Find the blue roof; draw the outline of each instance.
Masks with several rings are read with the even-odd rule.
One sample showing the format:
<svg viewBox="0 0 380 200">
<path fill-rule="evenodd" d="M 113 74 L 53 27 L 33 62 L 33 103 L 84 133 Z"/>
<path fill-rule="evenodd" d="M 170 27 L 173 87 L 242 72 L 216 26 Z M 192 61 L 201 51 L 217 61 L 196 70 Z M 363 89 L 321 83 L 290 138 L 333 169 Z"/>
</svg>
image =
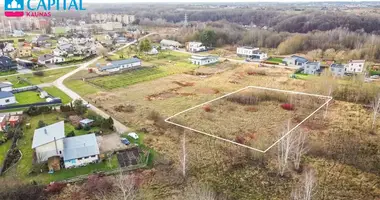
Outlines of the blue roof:
<svg viewBox="0 0 380 200">
<path fill-rule="evenodd" d="M 78 136 L 65 138 L 64 141 L 64 148 L 63 157 L 65 161 L 80 158 L 91 156 L 100 154 L 99 153 L 99 149 L 95 134 L 94 133 L 85 135 Z"/>
<path fill-rule="evenodd" d="M 100 70 L 105 70 L 110 69 L 117 68 L 121 65 L 129 64 L 139 62 L 141 62 L 141 60 L 137 58 L 129 58 L 131 59 L 119 60 L 113 61 L 112 60 L 111 65 L 107 65 L 107 66 L 100 67 Z"/>
<path fill-rule="evenodd" d="M 0 91 L 0 99 L 5 98 L 13 97 L 14 95 L 14 94 L 10 92 Z"/>
</svg>

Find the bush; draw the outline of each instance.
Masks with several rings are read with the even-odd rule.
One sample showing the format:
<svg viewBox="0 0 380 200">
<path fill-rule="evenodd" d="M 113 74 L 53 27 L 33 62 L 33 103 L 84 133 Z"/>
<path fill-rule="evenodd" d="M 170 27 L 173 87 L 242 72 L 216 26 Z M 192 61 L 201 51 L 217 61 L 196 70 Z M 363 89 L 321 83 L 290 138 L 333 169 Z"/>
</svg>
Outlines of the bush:
<svg viewBox="0 0 380 200">
<path fill-rule="evenodd" d="M 36 76 L 41 76 L 39 77 L 44 76 L 44 72 L 42 71 L 37 71 L 33 72 L 33 75 Z"/>
<path fill-rule="evenodd" d="M 20 184 L 10 187 L 5 184 L 2 188 L 1 186 L 0 195 L 0 199 L 5 200 L 42 200 L 47 199 L 44 195 L 43 190 L 43 186 L 39 185 L 31 184 L 24 184 L 22 185 Z"/>
<path fill-rule="evenodd" d="M 211 105 L 205 105 L 202 107 L 205 112 L 211 112 L 212 110 L 210 106 Z"/>
<path fill-rule="evenodd" d="M 41 128 L 47 126 L 47 125 L 44 121 L 40 120 L 38 123 L 38 128 Z"/>
<path fill-rule="evenodd" d="M 52 108 L 48 106 L 42 106 L 40 107 L 33 106 L 29 107 L 26 111 L 23 112 L 30 116 L 35 116 L 39 115 L 43 113 L 50 113 L 52 110 Z"/>
<path fill-rule="evenodd" d="M 74 137 L 75 136 L 75 132 L 73 131 L 72 131 L 68 133 L 67 136 L 68 137 Z"/>
<path fill-rule="evenodd" d="M 281 107 L 286 110 L 294 110 L 294 105 L 293 104 L 285 103 L 286 104 L 281 104 Z"/>
<path fill-rule="evenodd" d="M 79 125 L 75 127 L 75 130 L 81 130 L 83 128 L 79 123 Z"/>
<path fill-rule="evenodd" d="M 86 126 L 82 129 L 86 130 L 84 131 L 88 131 L 92 128 L 90 126 Z"/>
<path fill-rule="evenodd" d="M 110 181 L 105 177 L 101 177 L 101 176 L 97 174 L 95 175 L 91 175 L 89 176 L 84 188 L 86 192 L 89 196 L 99 194 L 103 194 L 107 193 L 111 191 L 113 187 L 113 183 Z"/>
<path fill-rule="evenodd" d="M 161 118 L 160 114 L 156 111 L 152 111 L 148 114 L 147 119 L 151 120 L 156 121 L 160 120 Z"/>
<path fill-rule="evenodd" d="M 267 70 L 263 69 L 249 68 L 244 71 L 249 75 L 260 75 L 264 76 L 266 75 L 266 71 Z"/>
<path fill-rule="evenodd" d="M 240 144 L 244 144 L 245 142 L 245 138 L 241 136 L 236 136 L 235 141 L 236 142 Z"/>
<path fill-rule="evenodd" d="M 66 185 L 65 183 L 54 182 L 48 185 L 47 186 L 44 190 L 46 192 L 52 194 L 60 193 L 62 190 Z"/>
</svg>

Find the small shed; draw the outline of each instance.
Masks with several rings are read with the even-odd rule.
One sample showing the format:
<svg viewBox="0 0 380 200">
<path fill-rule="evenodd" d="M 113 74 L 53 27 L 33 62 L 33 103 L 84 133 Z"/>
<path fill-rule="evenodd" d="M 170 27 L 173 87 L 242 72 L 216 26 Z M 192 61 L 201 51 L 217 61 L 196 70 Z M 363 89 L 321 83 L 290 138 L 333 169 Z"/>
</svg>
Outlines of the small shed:
<svg viewBox="0 0 380 200">
<path fill-rule="evenodd" d="M 94 121 L 94 120 L 86 118 L 86 119 L 81 120 L 80 123 L 82 127 L 91 127 Z"/>
</svg>

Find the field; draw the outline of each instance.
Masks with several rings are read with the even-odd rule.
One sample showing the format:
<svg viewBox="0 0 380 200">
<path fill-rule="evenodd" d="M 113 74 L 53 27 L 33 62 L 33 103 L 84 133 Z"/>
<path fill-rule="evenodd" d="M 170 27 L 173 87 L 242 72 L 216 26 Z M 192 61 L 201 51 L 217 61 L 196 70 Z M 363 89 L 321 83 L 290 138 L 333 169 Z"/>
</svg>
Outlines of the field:
<svg viewBox="0 0 380 200">
<path fill-rule="evenodd" d="M 247 88 L 225 97 L 197 107 L 171 118 L 170 121 L 219 137 L 257 149 L 260 151 L 264 151 L 277 141 L 282 135 L 292 129 L 326 102 L 328 98 L 296 93 L 290 93 L 283 91 L 275 91 L 258 88 Z"/>
<path fill-rule="evenodd" d="M 278 63 L 282 63 L 283 59 L 282 58 L 270 57 L 267 61 Z"/>
<path fill-rule="evenodd" d="M 41 102 L 45 102 L 45 99 L 39 97 L 39 93 L 34 91 L 25 91 L 27 92 L 23 92 L 17 93 L 15 94 L 16 100 L 18 103 L 19 104 L 31 104 Z"/>
<path fill-rule="evenodd" d="M 130 127 L 137 129 L 143 128 L 147 131 L 144 135 L 144 144 L 152 148 L 157 152 L 158 160 L 171 161 L 175 164 L 169 166 L 163 165 L 156 166 L 157 173 L 152 184 L 146 184 L 141 199 L 147 199 L 151 196 L 161 199 L 166 199 L 173 195 L 180 197 L 181 193 L 174 192 L 182 182 L 168 182 L 178 179 L 178 174 L 170 172 L 177 171 L 180 166 L 181 142 L 182 131 L 166 124 L 163 119 L 184 110 L 247 86 L 251 85 L 327 95 L 326 81 L 319 77 L 309 78 L 305 80 L 288 78 L 294 71 L 283 69 L 257 69 L 248 64 L 240 64 L 221 73 L 205 77 L 188 74 L 177 74 L 110 90 L 104 89 L 82 81 L 74 74 L 75 82 L 65 82 L 87 100 Z M 328 117 L 323 120 L 321 112 L 304 124 L 303 130 L 308 131 L 310 152 L 303 159 L 303 167 L 312 167 L 317 171 L 319 183 L 318 190 L 323 190 L 324 194 L 317 193 L 315 198 L 332 197 L 336 199 L 360 199 L 364 196 L 374 197 L 380 195 L 378 184 L 377 154 L 369 153 L 372 147 L 379 148 L 379 138 L 368 133 L 371 121 L 371 111 L 360 105 L 341 101 L 335 101 L 330 104 Z M 192 178 L 187 184 L 198 179 L 211 185 L 218 192 L 232 199 L 281 199 L 285 196 L 289 196 L 293 186 L 300 178 L 300 174 L 291 167 L 288 169 L 285 177 L 278 177 L 276 162 L 276 146 L 263 156 L 228 143 L 193 132 L 187 131 L 188 176 Z M 204 129 L 214 129 L 214 134 L 229 134 L 225 129 L 234 129 L 237 134 L 230 138 L 235 141 L 237 135 L 243 135 L 247 144 L 253 143 L 249 138 L 265 137 L 264 132 L 258 131 L 250 137 L 250 129 L 260 129 L 254 125 L 272 120 L 281 124 L 280 126 L 274 125 L 273 130 L 281 130 L 286 128 L 288 115 L 294 116 L 293 119 L 296 123 L 296 114 L 304 114 L 300 106 L 313 105 L 294 97 L 296 109 L 292 112 L 282 109 L 279 102 L 273 101 L 261 102 L 256 105 L 241 105 L 234 102 L 224 101 L 217 105 L 211 105 L 212 112 L 206 112 L 202 109 L 197 109 L 193 115 L 187 115 L 183 121 L 188 124 L 198 125 L 203 123 L 210 124 Z M 219 126 L 213 125 L 213 119 Z M 230 105 L 236 109 L 229 110 Z M 257 73 L 250 73 L 255 69 Z M 376 132 L 380 131 L 377 125 Z M 357 176 L 364 177 L 359 180 Z M 87 92 L 87 88 L 93 92 Z M 85 75 L 83 70 L 81 76 Z M 79 83 L 80 87 L 75 86 Z"/>
<path fill-rule="evenodd" d="M 31 170 L 33 169 L 32 164 L 33 151 L 31 147 L 34 131 L 37 127 L 40 120 L 43 120 L 45 123 L 50 124 L 63 120 L 63 118 L 60 114 L 56 113 L 49 114 L 45 114 L 26 119 L 26 122 L 31 124 L 31 128 L 27 128 L 23 127 L 24 132 L 24 136 L 18 141 L 18 148 L 22 151 L 23 156 L 17 165 L 8 172 L 7 172 L 5 176 L 15 178 L 25 182 L 29 182 L 33 180 L 44 183 L 48 183 L 52 181 L 62 180 L 84 174 L 88 174 L 96 171 L 109 170 L 118 167 L 117 158 L 113 156 L 110 161 L 94 164 L 83 167 L 71 169 L 64 169 L 54 173 L 55 174 L 48 174 L 47 172 L 30 174 Z M 65 123 L 65 134 L 75 129 L 69 124 Z M 75 130 L 76 135 L 81 135 L 86 133 L 89 131 L 79 131 Z"/>
<path fill-rule="evenodd" d="M 72 100 L 71 98 L 59 89 L 54 86 L 50 86 L 52 87 L 44 87 L 43 90 L 47 92 L 49 94 L 55 97 L 57 97 L 61 98 L 63 104 L 66 104 L 71 102 Z"/>
<path fill-rule="evenodd" d="M 67 68 L 60 68 L 52 70 L 48 70 L 43 72 L 43 76 L 38 76 L 31 74 L 24 74 L 16 76 L 6 77 L 0 78 L 0 81 L 10 81 L 14 86 L 14 88 L 22 87 L 30 85 L 26 82 L 21 81 L 17 78 L 24 78 L 32 84 L 36 85 L 44 83 L 50 83 L 54 81 L 65 74 L 75 69 L 77 67 L 69 67 Z"/>
</svg>

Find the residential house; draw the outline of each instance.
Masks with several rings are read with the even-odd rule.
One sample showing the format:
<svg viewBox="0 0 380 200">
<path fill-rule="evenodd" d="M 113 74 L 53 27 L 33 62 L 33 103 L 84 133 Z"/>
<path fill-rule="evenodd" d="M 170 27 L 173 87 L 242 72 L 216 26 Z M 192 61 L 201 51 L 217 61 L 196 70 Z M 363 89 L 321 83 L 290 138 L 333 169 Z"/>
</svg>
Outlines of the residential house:
<svg viewBox="0 0 380 200">
<path fill-rule="evenodd" d="M 89 134 L 78 136 L 65 138 L 63 141 L 64 150 L 63 151 L 63 156 L 64 164 L 65 168 L 70 168 L 82 166 L 92 163 L 98 162 L 100 153 L 99 148 L 96 137 L 94 133 L 90 134 Z"/>
<path fill-rule="evenodd" d="M 205 51 L 208 49 L 200 42 L 188 42 L 186 45 L 186 47 L 187 51 L 195 53 L 196 52 L 200 52 Z"/>
<path fill-rule="evenodd" d="M 238 47 L 237 50 L 237 55 L 241 57 L 244 57 L 256 60 L 263 60 L 268 58 L 267 54 L 259 51 L 259 48 L 256 48 L 245 46 L 241 47 Z"/>
<path fill-rule="evenodd" d="M 284 58 L 283 61 L 283 63 L 289 66 L 289 65 L 292 66 L 301 66 L 308 62 L 309 61 L 305 58 L 299 56 L 293 55 L 292 56 Z"/>
<path fill-rule="evenodd" d="M 122 29 L 122 23 L 118 22 L 107 22 L 102 24 L 101 23 L 101 28 L 106 31 L 110 31 L 118 29 Z"/>
<path fill-rule="evenodd" d="M 0 71 L 6 71 L 13 70 L 17 70 L 17 62 L 11 59 L 10 57 L 6 56 L 0 56 Z"/>
<path fill-rule="evenodd" d="M 0 82 L 0 91 L 11 92 L 13 89 L 13 84 L 9 82 Z"/>
<path fill-rule="evenodd" d="M 346 66 L 347 65 L 334 63 L 330 65 L 330 72 L 331 72 L 333 76 L 338 77 L 343 77 L 345 74 L 345 70 Z"/>
<path fill-rule="evenodd" d="M 32 47 L 31 45 L 27 43 L 22 43 L 24 44 L 19 45 L 18 49 L 16 51 L 16 57 L 21 58 L 27 57 L 31 57 L 32 55 Z"/>
<path fill-rule="evenodd" d="M 160 43 L 161 49 L 177 49 L 183 46 L 182 44 L 176 41 L 163 39 Z"/>
<path fill-rule="evenodd" d="M 14 30 L 12 36 L 15 37 L 24 37 L 25 35 L 25 33 L 21 30 Z"/>
<path fill-rule="evenodd" d="M 321 67 L 320 62 L 309 62 L 305 63 L 302 67 L 303 69 L 303 73 L 312 75 L 319 74 L 321 70 Z"/>
<path fill-rule="evenodd" d="M 82 45 L 89 41 L 90 39 L 90 38 L 83 36 L 85 35 L 80 34 L 72 38 L 71 39 L 71 40 L 73 44 Z"/>
<path fill-rule="evenodd" d="M 138 68 L 141 67 L 141 60 L 137 58 L 131 58 L 129 59 L 113 61 L 105 66 L 97 68 L 102 72 L 104 71 L 109 72 L 116 72 L 121 70 Z"/>
<path fill-rule="evenodd" d="M 74 49 L 74 45 L 73 45 L 69 43 L 65 43 L 67 44 L 62 44 L 57 47 L 59 49 L 63 51 L 69 52 L 68 53 L 73 51 Z"/>
<path fill-rule="evenodd" d="M 362 73 L 364 71 L 365 61 L 366 60 L 350 60 L 350 62 L 346 65 L 345 70 L 346 73 Z"/>
<path fill-rule="evenodd" d="M 36 36 L 32 41 L 32 43 L 37 44 L 38 46 L 46 44 L 47 42 L 50 38 L 48 35 L 38 35 L 40 36 Z"/>
<path fill-rule="evenodd" d="M 84 55 L 88 54 L 90 47 L 86 46 L 79 45 L 75 45 L 73 49 L 74 49 L 73 52 L 74 55 Z"/>
<path fill-rule="evenodd" d="M 52 33 L 58 35 L 63 35 L 67 33 L 70 29 L 69 27 L 60 26 L 58 27 L 52 27 L 51 30 L 52 28 Z"/>
<path fill-rule="evenodd" d="M 54 56 L 66 56 L 68 53 L 67 52 L 62 50 L 58 48 L 55 48 L 52 52 Z"/>
<path fill-rule="evenodd" d="M 8 120 L 8 125 L 9 123 L 10 127 L 14 128 L 15 127 L 19 124 L 21 123 L 22 117 L 17 115 L 14 115 L 10 116 Z"/>
<path fill-rule="evenodd" d="M 152 47 L 152 49 L 148 52 L 146 52 L 146 54 L 151 55 L 157 55 L 159 52 L 156 47 Z"/>
<path fill-rule="evenodd" d="M 5 55 L 9 53 L 14 51 L 15 49 L 12 43 L 5 43 L 5 47 L 1 50 L 3 51 L 0 51 L 0 55 Z"/>
<path fill-rule="evenodd" d="M 62 157 L 63 157 L 64 153 L 64 146 L 65 130 L 64 123 L 65 122 L 62 121 L 55 123 L 35 130 L 34 133 L 32 145 L 32 149 L 34 150 L 36 157 L 36 162 L 39 163 L 46 162 L 49 158 L 57 156 Z"/>
<path fill-rule="evenodd" d="M 114 40 L 116 44 L 124 44 L 128 42 L 127 38 L 123 37 L 118 37 Z"/>
<path fill-rule="evenodd" d="M 4 91 L 0 91 L 0 106 L 4 106 L 17 103 L 17 102 L 13 93 Z"/>
<path fill-rule="evenodd" d="M 71 41 L 65 37 L 60 37 L 58 40 L 58 44 L 60 45 L 65 44 L 67 44 Z"/>
<path fill-rule="evenodd" d="M 217 56 L 207 55 L 192 55 L 192 57 L 190 59 L 192 64 L 199 65 L 206 65 L 210 64 L 217 63 L 219 58 Z"/>
<path fill-rule="evenodd" d="M 46 55 L 39 56 L 38 59 L 38 63 L 43 64 L 50 64 L 63 62 L 66 60 L 63 57 L 57 56 L 50 54 L 44 54 Z"/>
</svg>

